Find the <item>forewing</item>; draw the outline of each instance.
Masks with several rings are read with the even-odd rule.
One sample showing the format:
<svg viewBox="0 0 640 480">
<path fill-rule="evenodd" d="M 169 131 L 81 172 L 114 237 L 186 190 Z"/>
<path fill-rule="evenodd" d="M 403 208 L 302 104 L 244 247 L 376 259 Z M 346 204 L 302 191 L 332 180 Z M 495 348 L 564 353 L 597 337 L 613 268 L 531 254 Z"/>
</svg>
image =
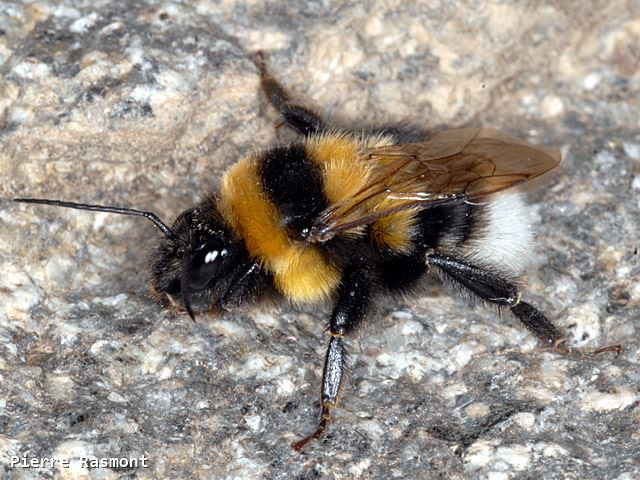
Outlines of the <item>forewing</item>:
<svg viewBox="0 0 640 480">
<path fill-rule="evenodd" d="M 549 171 L 559 164 L 561 157 L 557 150 L 529 144 L 495 129 L 485 128 L 481 129 L 459 129 L 442 132 L 425 143 L 402 144 L 364 150 L 359 161 L 371 162 L 372 174 L 366 186 L 352 198 L 345 202 L 330 207 L 321 213 L 309 234 L 308 241 L 322 242 L 334 237 L 338 233 L 372 223 L 378 219 L 399 211 L 414 208 L 421 205 L 446 203 L 463 199 L 473 199 L 494 193 L 528 181 Z"/>
</svg>

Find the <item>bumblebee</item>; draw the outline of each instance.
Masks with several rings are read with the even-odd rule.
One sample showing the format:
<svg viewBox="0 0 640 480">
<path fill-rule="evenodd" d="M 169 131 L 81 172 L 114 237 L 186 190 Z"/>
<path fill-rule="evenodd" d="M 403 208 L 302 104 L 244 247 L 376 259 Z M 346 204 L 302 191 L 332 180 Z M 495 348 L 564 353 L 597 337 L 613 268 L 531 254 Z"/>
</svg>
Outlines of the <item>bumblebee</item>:
<svg viewBox="0 0 640 480">
<path fill-rule="evenodd" d="M 384 294 L 402 294 L 418 291 L 428 271 L 433 271 L 458 290 L 479 301 L 509 309 L 544 346 L 570 353 L 563 335 L 539 309 L 522 300 L 518 283 L 526 269 L 532 241 L 522 197 L 504 191 L 544 174 L 561 163 L 559 151 L 527 143 L 491 128 L 446 130 L 425 141 L 403 142 L 403 137 L 392 129 L 363 134 L 330 127 L 318 114 L 291 101 L 286 91 L 268 72 L 261 55 L 256 56 L 262 89 L 283 120 L 303 137 L 302 141 L 253 153 L 230 167 L 220 181 L 219 188 L 167 226 L 153 213 L 131 209 L 40 199 L 15 199 L 16 201 L 147 217 L 164 235 L 151 262 L 151 291 L 162 302 L 180 304 L 195 321 L 194 309 L 233 309 L 274 292 L 299 305 L 331 299 L 334 303 L 328 329 L 328 344 L 322 380 L 320 421 L 314 433 L 292 445 L 297 451 L 326 432 L 331 409 L 337 407 L 345 370 L 348 338 L 371 316 L 372 301 Z M 617 344 L 590 353 L 619 350 Z"/>
</svg>

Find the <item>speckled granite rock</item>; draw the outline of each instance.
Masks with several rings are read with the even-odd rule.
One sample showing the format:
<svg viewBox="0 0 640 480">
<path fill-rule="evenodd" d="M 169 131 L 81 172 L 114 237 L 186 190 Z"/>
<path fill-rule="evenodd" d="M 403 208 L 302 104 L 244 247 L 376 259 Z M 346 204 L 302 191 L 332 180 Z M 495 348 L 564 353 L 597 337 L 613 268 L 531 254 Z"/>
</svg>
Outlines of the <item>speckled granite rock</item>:
<svg viewBox="0 0 640 480">
<path fill-rule="evenodd" d="M 520 2 L 435 2 L 430 6 L 390 0 L 332 4 L 328 2 L 100 2 L 83 4 L 67 1 L 24 3 L 0 1 L 0 263 L 0 469 L 2 478 L 411 478 L 603 478 L 624 480 L 640 477 L 640 262 L 638 234 L 640 230 L 640 5 L 636 2 L 558 2 L 554 7 Z M 553 316 L 575 346 L 594 346 L 622 342 L 621 356 L 583 362 L 540 350 L 531 336 L 510 316 L 468 307 L 435 284 L 430 296 L 385 305 L 363 337 L 351 341 L 352 373 L 329 438 L 298 455 L 288 444 L 314 428 L 328 308 L 299 311 L 287 305 L 259 307 L 217 318 L 201 316 L 195 325 L 185 316 L 160 310 L 146 292 L 145 260 L 153 254 L 154 228 L 142 221 L 106 215 L 14 205 L 7 200 L 18 194 L 149 208 L 168 220 L 213 186 L 222 170 L 239 157 L 286 134 L 258 91 L 258 76 L 248 53 L 265 49 L 273 70 L 293 92 L 342 122 L 358 125 L 411 120 L 428 129 L 467 124 L 495 126 L 529 139 L 562 146 L 566 157 L 561 170 L 544 189 L 531 195 L 533 216 L 539 221 L 538 269 L 531 271 L 526 296 Z M 139 457 L 148 456 L 148 468 L 85 468 L 78 458 Z M 10 456 L 70 459 L 70 468 L 11 468 Z"/>
</svg>

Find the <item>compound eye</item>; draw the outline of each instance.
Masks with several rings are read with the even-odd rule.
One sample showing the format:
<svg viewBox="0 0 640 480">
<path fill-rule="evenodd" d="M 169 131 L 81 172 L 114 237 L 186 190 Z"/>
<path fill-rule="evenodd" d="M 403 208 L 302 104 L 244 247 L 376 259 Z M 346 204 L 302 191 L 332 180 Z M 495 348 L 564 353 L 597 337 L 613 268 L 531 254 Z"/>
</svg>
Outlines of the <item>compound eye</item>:
<svg viewBox="0 0 640 480">
<path fill-rule="evenodd" d="M 188 287 L 191 291 L 199 291 L 207 289 L 214 280 L 218 271 L 223 258 L 227 255 L 227 250 L 213 247 L 204 243 L 196 252 L 190 261 L 186 273 L 186 279 Z"/>
</svg>

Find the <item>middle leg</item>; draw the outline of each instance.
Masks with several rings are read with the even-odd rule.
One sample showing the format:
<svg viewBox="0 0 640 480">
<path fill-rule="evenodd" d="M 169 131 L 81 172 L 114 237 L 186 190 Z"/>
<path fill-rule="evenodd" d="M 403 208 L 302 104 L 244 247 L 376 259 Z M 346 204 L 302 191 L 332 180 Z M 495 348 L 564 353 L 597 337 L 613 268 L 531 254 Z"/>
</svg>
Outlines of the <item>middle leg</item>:
<svg viewBox="0 0 640 480">
<path fill-rule="evenodd" d="M 342 389 L 346 366 L 347 355 L 344 338 L 355 331 L 359 325 L 366 317 L 369 309 L 371 297 L 371 285 L 368 279 L 369 275 L 366 267 L 359 265 L 356 267 L 347 267 L 344 272 L 338 294 L 338 299 L 331 318 L 329 329 L 331 336 L 325 359 L 321 395 L 321 410 L 320 419 L 315 432 L 292 445 L 294 449 L 300 451 L 309 441 L 318 439 L 322 437 L 330 420 L 330 410 L 338 406 L 340 393 Z"/>
<path fill-rule="evenodd" d="M 260 71 L 261 77 L 261 85 L 262 89 L 272 106 L 279 112 L 283 119 L 288 125 L 299 133 L 306 136 L 323 132 L 326 128 L 324 123 L 318 114 L 307 108 L 292 102 L 288 94 L 279 82 L 269 74 L 264 57 L 263 52 L 259 52 L 254 55 L 254 62 Z"/>
</svg>

